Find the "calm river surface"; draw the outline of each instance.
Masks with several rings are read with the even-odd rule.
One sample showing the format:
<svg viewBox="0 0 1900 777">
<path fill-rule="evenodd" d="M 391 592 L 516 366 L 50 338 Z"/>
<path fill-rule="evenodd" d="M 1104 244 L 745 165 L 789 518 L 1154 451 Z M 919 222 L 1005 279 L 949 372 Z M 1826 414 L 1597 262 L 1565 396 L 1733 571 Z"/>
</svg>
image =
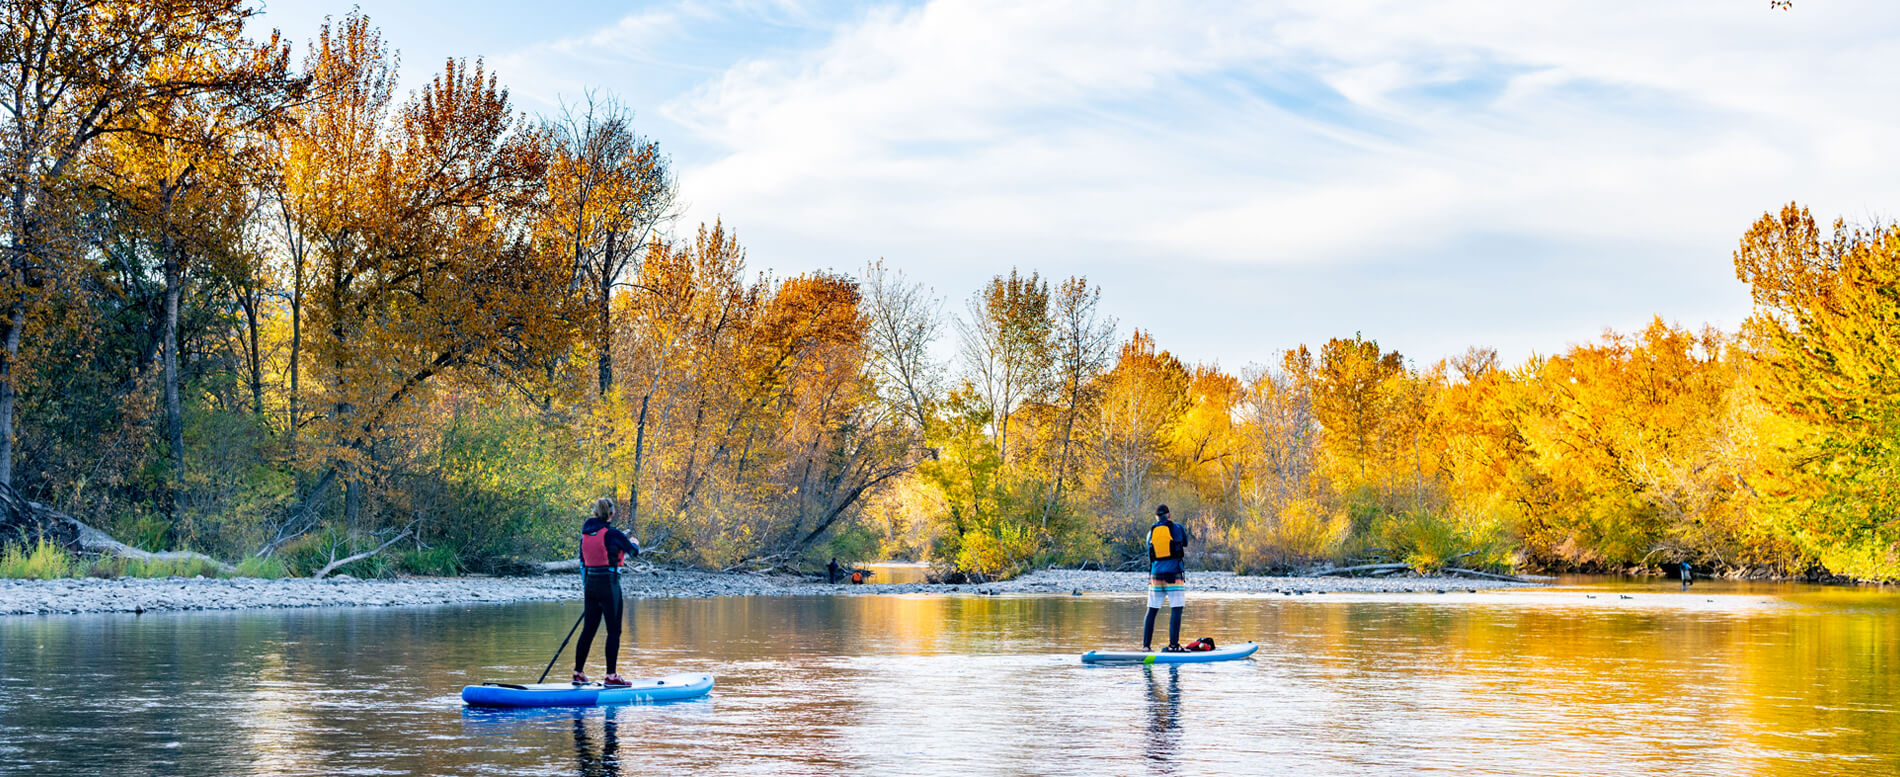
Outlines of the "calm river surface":
<svg viewBox="0 0 1900 777">
<path fill-rule="evenodd" d="M 1299 775 L 1472 774 L 1871 775 L 1900 773 L 1900 595 L 1877 590 L 1704 583 L 1685 593 L 1653 584 L 1453 594 L 1192 596 L 1186 635 L 1263 644 L 1254 660 L 1170 668 L 1081 666 L 1075 654 L 1092 647 L 1133 644 L 1143 605 L 1136 597 L 908 596 L 695 599 L 634 602 L 630 615 L 631 672 L 710 671 L 720 685 L 705 700 L 601 709 L 492 712 L 463 709 L 458 688 L 485 679 L 532 680 L 579 612 L 577 604 L 0 618 L 0 775 L 688 775 L 812 774 L 893 775 Z"/>
</svg>

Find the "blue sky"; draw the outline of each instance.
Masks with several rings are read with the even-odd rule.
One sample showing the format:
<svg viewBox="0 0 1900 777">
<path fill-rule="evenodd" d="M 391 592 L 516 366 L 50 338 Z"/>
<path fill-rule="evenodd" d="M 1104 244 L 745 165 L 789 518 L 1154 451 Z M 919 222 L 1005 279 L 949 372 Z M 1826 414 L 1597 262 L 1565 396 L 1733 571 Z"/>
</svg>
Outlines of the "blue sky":
<svg viewBox="0 0 1900 777">
<path fill-rule="evenodd" d="M 1738 237 L 1761 212 L 1798 200 L 1826 219 L 1891 218 L 1900 199 L 1900 2 L 1813 1 L 1782 12 L 1755 0 L 1657 2 L 1435 0 L 1165 3 L 944 1 L 898 4 L 748 0 L 610 4 L 359 0 L 402 57 L 406 85 L 420 84 L 447 57 L 484 57 L 526 112 L 546 113 L 594 88 L 618 97 L 676 162 L 689 210 L 676 232 L 721 217 L 747 247 L 752 267 L 782 275 L 827 268 L 851 272 L 876 257 L 933 287 L 953 311 L 991 275 L 1019 267 L 1058 277 L 1082 273 L 1103 287 L 1106 311 L 1187 359 L 1238 369 L 1293 346 L 1361 332 L 1423 365 L 1475 345 L 1494 347 L 1510 362 L 1644 324 L 1655 314 L 1680 325 L 1735 328 L 1749 301 L 1729 262 Z M 261 19 L 301 45 L 345 2 L 270 0 Z"/>
</svg>

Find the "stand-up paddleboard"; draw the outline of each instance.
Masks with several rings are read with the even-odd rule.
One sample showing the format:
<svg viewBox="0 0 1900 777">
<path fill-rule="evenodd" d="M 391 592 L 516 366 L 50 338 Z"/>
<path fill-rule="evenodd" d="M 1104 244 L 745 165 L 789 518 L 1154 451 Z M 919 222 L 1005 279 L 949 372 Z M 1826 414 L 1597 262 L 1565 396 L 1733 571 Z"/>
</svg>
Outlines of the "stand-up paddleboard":
<svg viewBox="0 0 1900 777">
<path fill-rule="evenodd" d="M 635 679 L 630 686 L 604 686 L 597 682 L 581 685 L 566 683 L 512 684 L 490 682 L 479 685 L 465 686 L 461 695 L 466 705 L 487 707 L 541 707 L 614 705 L 694 698 L 705 695 L 713 688 L 714 681 L 711 675 L 683 673 L 654 678 Z"/>
<path fill-rule="evenodd" d="M 1103 651 L 1091 651 L 1082 655 L 1081 661 L 1087 663 L 1165 664 L 1211 662 L 1242 659 L 1251 655 L 1259 648 L 1256 643 L 1248 642 L 1241 644 L 1208 651 L 1174 652 Z"/>
</svg>

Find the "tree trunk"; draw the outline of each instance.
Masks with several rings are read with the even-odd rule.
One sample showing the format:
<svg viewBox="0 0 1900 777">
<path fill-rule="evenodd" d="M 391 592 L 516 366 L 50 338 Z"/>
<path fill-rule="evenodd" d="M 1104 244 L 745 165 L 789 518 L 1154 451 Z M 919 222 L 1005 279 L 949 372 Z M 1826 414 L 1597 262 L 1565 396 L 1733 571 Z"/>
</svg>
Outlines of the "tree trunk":
<svg viewBox="0 0 1900 777">
<path fill-rule="evenodd" d="M 1076 414 L 1076 402 L 1072 391 L 1066 416 L 1061 449 L 1057 463 L 1055 483 L 1051 498 L 1045 506 L 1041 518 L 1041 528 L 1046 532 L 1049 515 L 1060 504 L 1064 490 L 1066 474 L 1074 432 L 1074 421 Z"/>
<path fill-rule="evenodd" d="M 260 302 L 256 290 L 252 288 L 250 300 L 246 307 L 247 332 L 249 341 L 250 385 L 253 401 L 253 414 L 261 419 L 265 412 L 263 400 L 259 325 L 257 309 Z"/>
<path fill-rule="evenodd" d="M 362 497 L 362 484 L 359 478 L 352 477 L 345 481 L 345 503 L 344 508 L 346 525 L 353 529 L 357 527 L 361 509 Z"/>
<path fill-rule="evenodd" d="M 611 293 L 613 277 L 611 271 L 614 261 L 614 241 L 609 239 L 605 249 L 605 260 L 600 277 L 599 301 L 599 338 L 598 371 L 599 395 L 604 397 L 610 390 L 613 382 L 612 365 Z"/>
<path fill-rule="evenodd" d="M 294 222 L 287 209 L 283 214 L 286 234 L 292 261 L 292 286 L 289 300 L 291 317 L 291 337 L 289 359 L 289 393 L 287 399 L 287 413 L 286 426 L 291 447 L 294 453 L 300 421 L 299 376 L 301 337 L 301 312 L 303 307 L 305 258 L 302 239 L 296 232 Z"/>
<path fill-rule="evenodd" d="M 182 290 L 181 269 L 176 252 L 176 244 L 169 221 L 175 188 L 167 187 L 161 196 L 160 217 L 162 263 L 165 279 L 163 320 L 161 329 L 163 385 L 163 398 L 165 409 L 166 436 L 170 451 L 171 465 L 168 480 L 167 509 L 175 513 L 184 471 L 184 447 L 182 437 L 182 416 L 179 399 L 178 318 Z"/>
<path fill-rule="evenodd" d="M 0 485 L 12 486 L 15 406 L 17 394 L 15 370 L 24 322 L 24 304 L 16 299 L 10 306 L 7 318 L 4 342 L 4 356 L 0 358 Z"/>
<path fill-rule="evenodd" d="M 634 531 L 639 512 L 641 476 L 643 461 L 644 432 L 647 420 L 650 394 L 642 395 L 641 406 L 636 425 L 636 440 L 633 464 L 633 472 L 630 483 L 628 518 L 628 531 Z"/>
</svg>

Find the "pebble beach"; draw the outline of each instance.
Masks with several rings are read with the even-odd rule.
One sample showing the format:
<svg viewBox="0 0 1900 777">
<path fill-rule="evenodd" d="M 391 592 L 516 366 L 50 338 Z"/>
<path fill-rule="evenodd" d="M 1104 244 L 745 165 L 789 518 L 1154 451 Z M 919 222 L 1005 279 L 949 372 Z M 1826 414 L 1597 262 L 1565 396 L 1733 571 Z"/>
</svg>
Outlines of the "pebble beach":
<svg viewBox="0 0 1900 777">
<path fill-rule="evenodd" d="M 210 578 L 0 580 L 0 616 L 328 607 L 423 606 L 579 599 L 580 585 L 576 574 L 556 574 L 536 577 L 496 577 L 408 578 L 361 580 L 343 576 L 322 580 L 299 579 Z M 1137 572 L 1041 570 L 1007 581 L 978 584 L 829 584 L 811 578 L 642 567 L 623 574 L 622 588 L 629 599 L 753 596 L 940 594 L 986 595 L 1144 593 L 1147 577 Z M 1463 578 L 1404 576 L 1372 578 L 1239 576 L 1226 572 L 1193 572 L 1188 577 L 1189 592 L 1274 594 L 1290 596 L 1333 593 L 1428 593 L 1521 587 L 1518 583 Z"/>
</svg>

